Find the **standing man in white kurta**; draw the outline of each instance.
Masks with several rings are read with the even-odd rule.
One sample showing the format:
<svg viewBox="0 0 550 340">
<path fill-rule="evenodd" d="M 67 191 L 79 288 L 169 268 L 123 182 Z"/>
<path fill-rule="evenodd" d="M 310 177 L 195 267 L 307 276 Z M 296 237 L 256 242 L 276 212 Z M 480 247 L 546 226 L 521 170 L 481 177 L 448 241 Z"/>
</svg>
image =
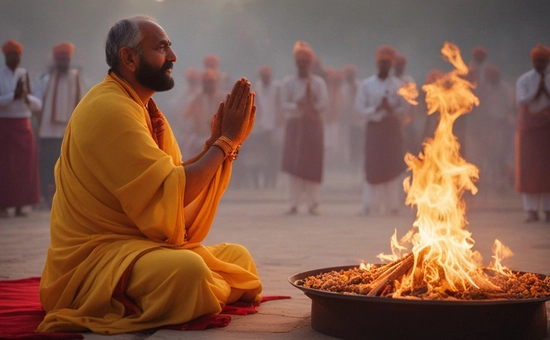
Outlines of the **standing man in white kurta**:
<svg viewBox="0 0 550 340">
<path fill-rule="evenodd" d="M 286 123 L 282 170 L 289 174 L 289 197 L 290 209 L 287 214 L 296 214 L 302 196 L 304 196 L 310 215 L 318 215 L 319 191 L 323 173 L 324 144 L 323 123 L 321 118 L 328 105 L 328 93 L 325 81 L 320 77 L 311 73 L 311 68 L 315 55 L 308 43 L 303 41 L 298 41 L 295 45 L 293 50 L 298 74 L 289 75 L 284 78 L 281 90 L 281 108 L 283 109 Z"/>
<path fill-rule="evenodd" d="M 2 47 L 2 51 L 5 57 L 5 66 L 0 68 L 0 217 L 8 217 L 7 208 L 15 207 L 15 216 L 24 216 L 28 214 L 22 210 L 23 206 L 32 205 L 40 201 L 38 165 L 35 135 L 31 125 L 32 113 L 40 111 L 42 103 L 40 99 L 32 95 L 28 73 L 24 68 L 19 67 L 24 47 L 19 42 L 9 39 Z"/>
<path fill-rule="evenodd" d="M 68 42 L 64 42 L 54 46 L 52 50 L 54 62 L 51 72 L 42 78 L 41 86 L 36 94 L 42 98 L 43 104 L 38 131 L 39 143 L 39 158 L 40 170 L 41 192 L 48 206 L 51 207 L 53 196 L 56 190 L 54 176 L 54 166 L 60 154 L 61 145 L 65 132 L 66 127 L 74 109 L 80 100 L 83 92 L 81 79 L 78 69 L 69 67 L 74 51 L 74 45 Z"/>
<path fill-rule="evenodd" d="M 531 52 L 531 57 L 533 68 L 519 77 L 516 85 L 517 103 L 520 108 L 518 118 L 518 125 L 516 135 L 516 162 L 515 185 L 518 192 L 522 193 L 524 208 L 528 213 L 527 222 L 535 222 L 539 220 L 539 210 L 542 209 L 545 213 L 545 222 L 550 224 L 550 74 L 549 70 L 550 58 L 550 49 L 539 43 Z"/>
<path fill-rule="evenodd" d="M 356 99 L 356 109 L 367 118 L 365 152 L 365 178 L 363 196 L 363 206 L 365 215 L 374 212 L 388 212 L 392 214 L 399 214 L 399 198 L 400 176 L 406 167 L 404 160 L 402 127 L 401 129 L 402 114 L 405 108 L 405 100 L 397 94 L 402 84 L 398 78 L 389 74 L 396 54 L 396 50 L 389 46 L 380 46 L 376 53 L 376 60 L 378 73 L 362 81 L 359 87 Z"/>
</svg>

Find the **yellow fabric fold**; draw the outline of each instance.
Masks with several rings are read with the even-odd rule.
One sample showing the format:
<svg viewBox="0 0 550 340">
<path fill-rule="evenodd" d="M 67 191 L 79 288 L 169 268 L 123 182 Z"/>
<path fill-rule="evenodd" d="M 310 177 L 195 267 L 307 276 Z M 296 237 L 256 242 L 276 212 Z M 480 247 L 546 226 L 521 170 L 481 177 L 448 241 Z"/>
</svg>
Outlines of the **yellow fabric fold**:
<svg viewBox="0 0 550 340">
<path fill-rule="evenodd" d="M 110 73 L 83 98 L 75 110 L 67 128 L 60 157 L 55 168 L 57 189 L 51 214 L 51 239 L 40 287 L 40 298 L 47 315 L 38 328 L 40 332 L 89 330 L 106 334 L 128 332 L 188 321 L 207 311 L 214 313 L 237 294 L 238 298 L 251 294 L 257 299 L 262 287 L 254 263 L 244 247 L 232 245 L 203 246 L 201 242 L 205 239 L 213 222 L 217 207 L 231 177 L 231 164 L 228 160 L 221 165 L 207 188 L 184 209 L 185 174 L 179 148 L 171 129 L 152 99 L 145 106 L 134 91 L 125 81 Z M 112 297 L 113 293 L 123 274 L 137 258 L 137 269 L 160 255 L 149 256 L 146 252 L 167 248 L 174 250 L 161 254 L 192 267 L 194 257 L 186 255 L 189 250 L 200 256 L 197 266 L 206 266 L 213 276 L 195 284 L 201 289 L 191 289 L 189 294 L 176 296 L 183 302 L 178 304 L 177 310 L 162 310 L 164 317 L 156 316 L 150 310 L 138 315 L 125 316 L 124 305 Z M 141 301 L 148 301 L 146 291 L 141 294 L 138 281 L 150 273 L 136 273 L 133 268 L 129 285 Z M 174 291 L 151 291 L 159 305 L 171 306 L 168 301 L 175 298 Z M 178 286 L 186 275 L 175 274 L 166 279 L 166 285 Z M 195 308 L 197 301 L 210 301 L 200 308 Z M 153 311 L 159 306 L 148 306 Z"/>
</svg>

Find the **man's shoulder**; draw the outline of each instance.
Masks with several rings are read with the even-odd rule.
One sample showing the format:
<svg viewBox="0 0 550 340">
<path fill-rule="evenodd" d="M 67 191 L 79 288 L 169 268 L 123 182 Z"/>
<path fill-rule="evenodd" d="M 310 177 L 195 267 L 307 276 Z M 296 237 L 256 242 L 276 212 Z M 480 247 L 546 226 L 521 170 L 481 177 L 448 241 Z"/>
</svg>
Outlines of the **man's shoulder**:
<svg viewBox="0 0 550 340">
<path fill-rule="evenodd" d="M 104 105 L 106 111 L 118 110 L 121 107 L 130 107 L 135 106 L 140 109 L 140 105 L 115 81 L 109 77 L 108 76 L 91 88 L 83 99 L 84 103 L 94 103 L 94 105 Z"/>
</svg>

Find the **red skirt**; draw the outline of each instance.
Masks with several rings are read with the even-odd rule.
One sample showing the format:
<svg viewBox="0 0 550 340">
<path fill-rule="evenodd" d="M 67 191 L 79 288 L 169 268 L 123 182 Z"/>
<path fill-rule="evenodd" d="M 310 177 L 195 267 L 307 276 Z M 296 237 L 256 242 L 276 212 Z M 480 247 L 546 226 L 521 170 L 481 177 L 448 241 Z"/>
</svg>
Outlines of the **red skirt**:
<svg viewBox="0 0 550 340">
<path fill-rule="evenodd" d="M 368 122 L 366 128 L 365 161 L 365 177 L 367 182 L 371 184 L 379 184 L 387 182 L 393 179 L 406 169 L 406 164 L 404 160 L 403 142 L 403 138 L 400 121 L 394 116 L 387 116 L 379 122 Z"/>
<path fill-rule="evenodd" d="M 36 142 L 33 130 L 31 124 L 30 118 L 0 118 L 0 209 L 30 205 L 38 203 L 40 199 L 38 162 Z"/>
<path fill-rule="evenodd" d="M 516 135 L 516 150 L 515 154 L 516 160 L 515 183 L 516 191 L 524 193 L 546 193 L 550 192 L 550 107 L 541 112 L 536 114 L 532 114 L 524 109 L 519 113 L 518 120 L 518 127 Z"/>
<path fill-rule="evenodd" d="M 282 170 L 297 177 L 319 183 L 321 183 L 323 174 L 324 144 L 323 125 L 321 120 L 317 117 L 313 117 L 305 115 L 304 117 L 291 119 L 286 123 L 285 136 L 283 155 Z"/>
</svg>

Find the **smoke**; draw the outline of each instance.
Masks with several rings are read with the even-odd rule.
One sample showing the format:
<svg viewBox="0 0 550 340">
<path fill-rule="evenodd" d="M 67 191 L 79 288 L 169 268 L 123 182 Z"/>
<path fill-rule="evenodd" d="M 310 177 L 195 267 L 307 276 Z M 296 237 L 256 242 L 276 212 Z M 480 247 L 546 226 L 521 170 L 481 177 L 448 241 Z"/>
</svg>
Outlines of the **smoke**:
<svg viewBox="0 0 550 340">
<path fill-rule="evenodd" d="M 171 38 L 178 60 L 175 65 L 176 88 L 183 86 L 185 68 L 192 66 L 201 69 L 203 55 L 214 53 L 221 57 L 221 69 L 231 74 L 234 79 L 244 76 L 252 80 L 257 79 L 257 69 L 264 64 L 272 66 L 276 79 L 293 72 L 292 46 L 296 40 L 307 40 L 326 66 L 339 68 L 350 62 L 357 65 L 360 77 L 366 77 L 374 73 L 374 52 L 380 44 L 391 44 L 408 58 L 407 72 L 421 83 L 429 69 L 440 68 L 445 71 L 448 66 L 440 57 L 439 51 L 445 40 L 457 44 L 468 62 L 471 48 L 482 44 L 489 52 L 488 61 L 499 66 L 505 79 L 512 83 L 522 73 L 530 68 L 529 51 L 536 43 L 550 44 L 547 27 L 550 2 L 546 1 L 456 0 L 429 1 L 371 0 L 178 0 L 99 0 L 89 1 L 55 0 L 42 1 L 26 0 L 0 0 L 0 42 L 12 38 L 21 41 L 25 48 L 22 64 L 35 77 L 46 71 L 51 59 L 51 47 L 61 41 L 72 41 L 76 47 L 73 64 L 81 68 L 88 88 L 103 78 L 107 70 L 104 58 L 104 41 L 110 26 L 120 18 L 136 14 L 147 14 L 155 17 Z"/>
</svg>

